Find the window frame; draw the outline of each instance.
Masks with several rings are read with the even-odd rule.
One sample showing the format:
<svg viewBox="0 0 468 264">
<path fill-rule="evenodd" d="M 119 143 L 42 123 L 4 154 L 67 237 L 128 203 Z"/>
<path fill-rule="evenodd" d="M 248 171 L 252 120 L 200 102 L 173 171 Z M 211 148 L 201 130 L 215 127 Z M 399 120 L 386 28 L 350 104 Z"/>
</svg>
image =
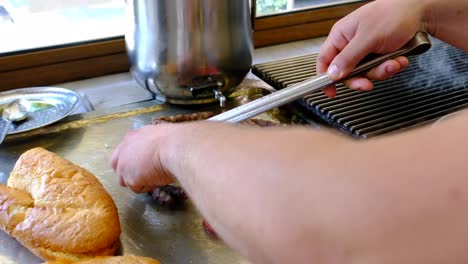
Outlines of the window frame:
<svg viewBox="0 0 468 264">
<path fill-rule="evenodd" d="M 8 54 L 0 57 L 0 91 L 24 87 L 51 85 L 66 82 L 101 76 L 114 73 L 125 72 L 129 70 L 124 38 L 122 36 L 109 39 L 99 40 L 69 45 L 59 46 Z M 371 1 L 355 2 L 331 6 L 327 6 L 311 9 L 303 9 L 291 12 L 257 17 L 254 22 L 254 44 L 256 48 L 327 35 L 334 23 L 357 8 Z"/>
</svg>

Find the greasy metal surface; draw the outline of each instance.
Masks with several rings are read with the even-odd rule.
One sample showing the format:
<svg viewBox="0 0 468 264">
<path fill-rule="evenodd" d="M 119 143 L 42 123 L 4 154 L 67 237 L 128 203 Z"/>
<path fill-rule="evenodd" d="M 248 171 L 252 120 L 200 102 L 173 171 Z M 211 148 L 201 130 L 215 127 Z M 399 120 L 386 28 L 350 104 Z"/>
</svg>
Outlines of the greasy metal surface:
<svg viewBox="0 0 468 264">
<path fill-rule="evenodd" d="M 77 93 L 67 89 L 52 87 L 37 87 L 31 88 L 18 89 L 0 93 L 0 108 L 2 108 L 13 100 L 21 98 L 27 99 L 32 105 L 32 109 L 26 121 L 10 126 L 8 134 L 17 134 L 32 130 L 51 124 L 60 120 L 74 112 L 79 107 L 81 99 Z M 3 121 L 0 125 L 4 125 Z"/>
<path fill-rule="evenodd" d="M 202 219 L 190 202 L 186 208 L 178 211 L 173 211 L 160 208 L 153 204 L 148 195 L 137 195 L 126 189 L 119 186 L 114 174 L 109 165 L 109 158 L 113 150 L 127 132 L 150 123 L 151 119 L 158 116 L 179 114 L 217 109 L 216 105 L 205 108 L 177 108 L 149 101 L 140 103 L 116 113 L 107 113 L 103 116 L 92 116 L 93 113 L 71 118 L 66 122 L 45 128 L 40 133 L 22 137 L 11 137 L 0 148 L 0 182 L 6 183 L 9 174 L 19 156 L 25 151 L 31 148 L 40 146 L 52 151 L 89 170 L 97 176 L 114 200 L 118 208 L 122 230 L 121 236 L 122 248 L 122 254 L 142 255 L 152 257 L 160 260 L 164 263 L 247 263 L 244 259 L 227 247 L 222 242 L 207 235 L 202 226 Z M 39 259 L 34 256 L 13 239 L 4 233 L 0 231 L 0 263 L 42 263 Z M 230 101 L 230 107 L 253 100 L 264 94 L 266 90 L 250 86 L 243 90 L 236 91 Z M 283 115 L 279 109 L 269 113 L 268 119 L 280 120 Z M 284 116 L 283 121 L 288 119 Z"/>
</svg>

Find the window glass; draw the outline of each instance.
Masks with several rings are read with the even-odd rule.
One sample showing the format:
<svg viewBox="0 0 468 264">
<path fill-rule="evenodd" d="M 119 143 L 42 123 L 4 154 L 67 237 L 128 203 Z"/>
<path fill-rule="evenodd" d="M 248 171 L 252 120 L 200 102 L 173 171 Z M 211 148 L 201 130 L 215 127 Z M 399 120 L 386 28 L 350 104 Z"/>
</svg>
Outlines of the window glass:
<svg viewBox="0 0 468 264">
<path fill-rule="evenodd" d="M 360 2 L 360 0 L 257 0 L 257 16 L 262 16 L 285 12 L 294 11 L 302 9 L 306 9 L 322 7 L 326 6 L 344 4 L 356 2 Z"/>
<path fill-rule="evenodd" d="M 101 39 L 123 35 L 125 20 L 125 2 L 121 0 L 6 0 L 0 0 L 0 32 L 1 36 L 0 47 L 0 53 L 6 53 L 20 51 L 93 40 Z"/>
<path fill-rule="evenodd" d="M 31 50 L 80 42 L 94 41 L 123 35 L 126 27 L 125 8 L 125 0 L 0 0 L 0 55 L 10 54 L 14 52 Z M 359 2 L 359 0 L 252 0 L 257 2 L 257 16 L 263 16 L 278 13 L 325 6 Z"/>
</svg>

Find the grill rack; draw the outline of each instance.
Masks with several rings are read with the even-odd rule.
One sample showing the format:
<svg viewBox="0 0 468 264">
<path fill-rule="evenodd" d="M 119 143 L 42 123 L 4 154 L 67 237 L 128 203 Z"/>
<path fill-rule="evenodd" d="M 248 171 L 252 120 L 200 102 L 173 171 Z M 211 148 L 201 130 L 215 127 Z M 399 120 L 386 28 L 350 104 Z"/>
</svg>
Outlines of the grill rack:
<svg viewBox="0 0 468 264">
<path fill-rule="evenodd" d="M 433 43 L 432 49 L 426 53 L 410 59 L 410 67 L 403 72 L 388 80 L 375 82 L 375 89 L 370 92 L 354 91 L 345 87 L 342 83 L 337 85 L 338 96 L 333 99 L 328 98 L 320 91 L 306 96 L 298 102 L 325 123 L 342 131 L 356 138 L 364 139 L 383 135 L 430 123 L 444 116 L 468 107 L 468 53 L 453 47 L 436 39 L 431 39 Z M 318 54 L 311 54 L 262 64 L 254 65 L 252 72 L 278 90 L 302 81 L 316 74 L 315 64 Z"/>
</svg>

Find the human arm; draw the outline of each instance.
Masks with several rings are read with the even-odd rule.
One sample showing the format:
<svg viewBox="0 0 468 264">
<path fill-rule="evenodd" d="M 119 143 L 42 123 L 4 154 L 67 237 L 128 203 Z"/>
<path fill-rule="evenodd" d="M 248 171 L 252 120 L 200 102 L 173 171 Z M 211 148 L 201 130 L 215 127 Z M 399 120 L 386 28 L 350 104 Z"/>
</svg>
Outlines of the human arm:
<svg viewBox="0 0 468 264">
<path fill-rule="evenodd" d="M 128 136 L 118 148 L 113 158 L 114 167 L 132 189 L 143 190 L 139 185 L 156 186 L 162 178 L 172 175 L 178 179 L 200 211 L 225 241 L 253 261 L 260 263 L 425 263 L 468 263 L 468 253 L 464 248 L 468 241 L 468 188 L 466 131 L 468 131 L 467 115 L 436 128 L 416 131 L 389 138 L 363 142 L 356 142 L 337 135 L 304 129 L 270 129 L 240 128 L 218 124 L 200 123 L 146 127 Z M 141 167 L 158 168 L 143 175 L 138 172 Z M 136 153 L 142 153 L 138 159 L 129 158 Z M 146 142 L 143 146 L 137 142 Z"/>
<path fill-rule="evenodd" d="M 329 76 L 337 80 L 342 79 L 349 74 L 364 57 L 370 53 L 387 53 L 397 50 L 407 42 L 419 30 L 426 31 L 435 37 L 463 49 L 468 49 L 468 29 L 464 25 L 468 24 L 468 2 L 456 0 L 376 0 L 360 8 L 336 23 L 321 48 L 317 64 L 317 71 L 320 73 L 328 71 Z M 347 86 L 359 90 L 371 90 L 373 86 L 370 80 L 383 80 L 392 76 L 408 66 L 408 60 L 404 57 L 400 57 L 394 60 L 390 60 L 372 70 L 364 77 L 353 78 L 345 82 Z M 324 90 L 326 94 L 333 97 L 337 94 L 333 86 Z"/>
</svg>

